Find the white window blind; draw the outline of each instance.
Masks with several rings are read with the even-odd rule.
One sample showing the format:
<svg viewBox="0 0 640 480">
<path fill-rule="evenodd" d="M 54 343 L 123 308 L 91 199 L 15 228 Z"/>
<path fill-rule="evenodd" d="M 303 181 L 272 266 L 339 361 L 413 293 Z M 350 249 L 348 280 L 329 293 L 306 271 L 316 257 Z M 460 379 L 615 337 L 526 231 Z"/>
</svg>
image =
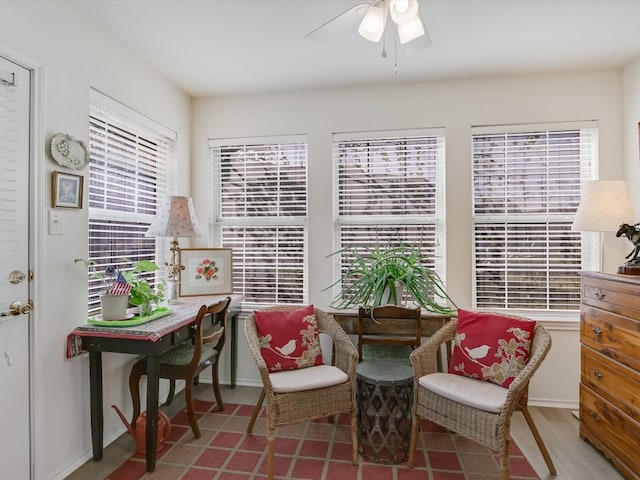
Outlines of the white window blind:
<svg viewBox="0 0 640 480">
<path fill-rule="evenodd" d="M 597 260 L 595 249 L 587 250 L 583 248 L 580 232 L 571 231 L 572 222 L 580 200 L 583 182 L 595 178 L 597 155 L 597 130 L 594 123 L 584 125 L 549 128 L 544 126 L 525 128 L 496 127 L 492 129 L 475 129 L 472 140 L 473 162 L 473 212 L 475 267 L 474 276 L 475 306 L 479 308 L 500 308 L 554 310 L 577 310 L 580 303 L 580 271 L 582 267 L 592 268 Z"/>
<path fill-rule="evenodd" d="M 444 279 L 444 265 L 442 248 L 444 241 L 444 131 L 435 129 L 399 132 L 378 132 L 335 134 L 333 139 L 335 240 L 336 251 L 346 247 L 374 247 L 377 243 L 395 245 L 402 243 L 420 247 L 428 262 L 427 267 L 434 268 Z M 338 257 L 336 275 L 341 278 L 353 258 L 348 250 Z"/>
<path fill-rule="evenodd" d="M 90 109 L 90 129 L 89 146 L 90 152 L 89 175 L 89 260 L 95 261 L 97 272 L 104 271 L 106 266 L 112 265 L 121 270 L 130 269 L 135 261 L 146 259 L 161 263 L 164 259 L 165 243 L 143 236 L 156 213 L 158 201 L 168 190 L 168 172 L 176 134 L 107 97 L 93 91 Z M 102 283 L 99 279 L 89 278 L 89 313 L 98 312 Z"/>
<path fill-rule="evenodd" d="M 217 214 L 213 221 L 213 237 L 217 244 L 233 249 L 233 292 L 244 296 L 243 304 L 250 308 L 279 303 L 290 303 L 299 304 L 308 302 L 307 249 L 307 148 L 306 137 L 286 137 L 209 141 L 213 165 L 213 209 Z"/>
</svg>

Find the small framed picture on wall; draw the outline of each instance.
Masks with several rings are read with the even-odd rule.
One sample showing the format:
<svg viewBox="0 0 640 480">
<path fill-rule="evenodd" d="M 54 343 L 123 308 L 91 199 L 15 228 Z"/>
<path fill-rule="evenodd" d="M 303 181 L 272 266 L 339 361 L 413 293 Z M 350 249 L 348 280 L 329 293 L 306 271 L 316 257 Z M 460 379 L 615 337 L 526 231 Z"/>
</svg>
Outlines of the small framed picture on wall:
<svg viewBox="0 0 640 480">
<path fill-rule="evenodd" d="M 82 208 L 83 186 L 83 176 L 54 171 L 52 177 L 52 207 L 57 208 L 74 208 L 78 209 Z"/>
</svg>

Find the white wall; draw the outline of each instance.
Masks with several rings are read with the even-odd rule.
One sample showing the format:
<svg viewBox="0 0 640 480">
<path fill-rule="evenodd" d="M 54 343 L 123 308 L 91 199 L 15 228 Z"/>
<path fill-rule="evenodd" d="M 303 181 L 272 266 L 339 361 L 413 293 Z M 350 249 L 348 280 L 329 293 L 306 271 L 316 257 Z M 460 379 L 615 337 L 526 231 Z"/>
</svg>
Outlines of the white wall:
<svg viewBox="0 0 640 480">
<path fill-rule="evenodd" d="M 472 243 L 471 218 L 471 126 L 481 125 L 594 120 L 598 122 L 600 138 L 601 179 L 617 179 L 623 177 L 622 94 L 622 72 L 612 70 L 561 74 L 547 74 L 349 88 L 328 89 L 259 95 L 201 98 L 193 100 L 192 173 L 193 197 L 200 215 L 211 214 L 208 203 L 209 167 L 207 139 L 288 134 L 308 134 L 309 198 L 310 301 L 322 309 L 330 303 L 330 293 L 321 290 L 332 283 L 332 266 L 325 256 L 333 251 L 331 199 L 331 137 L 334 132 L 432 127 L 444 127 L 446 135 L 447 197 L 446 280 L 448 291 L 459 307 L 471 308 Z M 578 316 L 576 312 L 571 319 L 544 319 L 552 332 L 554 347 L 531 387 L 531 403 L 576 407 L 578 400 L 579 354 Z M 626 247 L 621 239 L 606 236 L 605 271 L 614 271 Z M 240 340 L 239 383 L 254 383 L 258 381 L 257 374 Z"/>
<path fill-rule="evenodd" d="M 177 155 L 180 163 L 177 193 L 188 193 L 190 186 L 190 143 L 182 140 L 190 137 L 190 100 L 186 95 L 165 81 L 154 71 L 138 62 L 124 46 L 115 43 L 81 16 L 64 1 L 3 1 L 0 10 L 0 54 L 24 62 L 30 67 L 39 67 L 43 78 L 41 85 L 41 109 L 36 114 L 42 125 L 41 138 L 35 138 L 37 160 L 33 175 L 42 190 L 34 192 L 36 217 L 36 259 L 34 283 L 43 287 L 34 301 L 34 354 L 36 373 L 35 397 L 35 459 L 36 479 L 62 478 L 89 458 L 91 448 L 89 415 L 88 358 L 64 359 L 66 335 L 77 326 L 86 322 L 86 272 L 72 261 L 74 257 L 87 257 L 87 208 L 61 211 L 63 235 L 48 236 L 45 217 L 51 205 L 51 171 L 64 169 L 56 164 L 48 154 L 50 138 L 62 131 L 88 143 L 89 88 L 94 87 L 164 125 L 178 132 Z M 109 406 L 117 403 L 129 414 L 131 409 L 126 382 L 131 361 L 130 356 L 106 354 L 104 359 L 105 433 L 107 441 L 123 432 L 123 426 Z M 12 412 L 0 412 L 0 417 Z"/>
<path fill-rule="evenodd" d="M 624 165 L 626 177 L 631 183 L 631 189 L 634 202 L 634 208 L 637 222 L 640 217 L 640 189 L 638 189 L 640 174 L 640 150 L 639 152 L 640 141 L 640 59 L 636 59 L 635 61 L 627 65 L 624 70 L 623 82 L 624 102 L 624 120 L 623 124 L 624 138 Z"/>
</svg>

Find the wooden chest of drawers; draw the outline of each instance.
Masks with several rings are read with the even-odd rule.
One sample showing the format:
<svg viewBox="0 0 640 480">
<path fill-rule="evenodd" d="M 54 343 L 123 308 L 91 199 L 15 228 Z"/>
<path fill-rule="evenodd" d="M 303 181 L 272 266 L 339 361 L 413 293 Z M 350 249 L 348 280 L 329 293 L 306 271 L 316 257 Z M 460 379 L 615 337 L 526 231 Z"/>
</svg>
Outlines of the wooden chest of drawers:
<svg viewBox="0 0 640 480">
<path fill-rule="evenodd" d="M 581 438 L 586 439 L 607 456 L 627 479 L 640 480 L 640 456 L 637 449 L 640 444 L 640 277 L 635 276 L 594 273 L 582 274 L 581 337 L 580 432 Z"/>
</svg>

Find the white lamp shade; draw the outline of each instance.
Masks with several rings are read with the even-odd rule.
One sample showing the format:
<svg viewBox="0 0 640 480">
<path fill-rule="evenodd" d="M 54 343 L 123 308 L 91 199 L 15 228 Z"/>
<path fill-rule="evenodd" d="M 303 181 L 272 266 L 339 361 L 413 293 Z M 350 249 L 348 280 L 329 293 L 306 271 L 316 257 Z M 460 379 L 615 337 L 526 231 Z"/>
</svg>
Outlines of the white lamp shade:
<svg viewBox="0 0 640 480">
<path fill-rule="evenodd" d="M 420 37 L 425 34 L 425 29 L 419 14 L 411 20 L 405 23 L 398 24 L 398 33 L 399 39 L 401 44 L 405 44 Z"/>
<path fill-rule="evenodd" d="M 171 196 L 165 198 L 158 209 L 156 217 L 145 234 L 146 237 L 199 237 L 203 235 L 194 211 L 192 200 L 190 197 L 180 196 Z"/>
<path fill-rule="evenodd" d="M 615 180 L 611 181 L 606 180 L 586 182 L 581 199 L 571 230 L 578 231 L 616 232 L 623 223 L 634 224 L 633 206 L 628 182 Z"/>
<path fill-rule="evenodd" d="M 391 16 L 394 22 L 398 24 L 402 24 L 414 19 L 417 16 L 419 7 L 417 0 L 391 0 L 389 6 Z"/>
<path fill-rule="evenodd" d="M 358 28 L 358 33 L 367 40 L 374 42 L 379 42 L 384 32 L 386 17 L 384 9 L 384 2 L 379 2 L 370 6 L 366 14 Z"/>
</svg>

